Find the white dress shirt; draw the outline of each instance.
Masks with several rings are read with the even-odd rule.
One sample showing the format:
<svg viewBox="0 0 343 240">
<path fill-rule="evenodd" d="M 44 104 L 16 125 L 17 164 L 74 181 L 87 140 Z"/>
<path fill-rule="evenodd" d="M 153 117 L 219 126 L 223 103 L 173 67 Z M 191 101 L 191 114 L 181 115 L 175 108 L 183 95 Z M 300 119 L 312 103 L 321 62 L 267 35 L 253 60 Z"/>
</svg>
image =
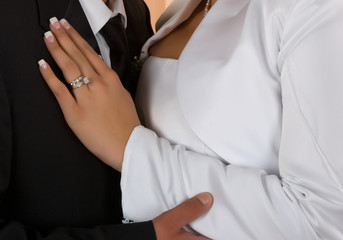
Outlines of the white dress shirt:
<svg viewBox="0 0 343 240">
<path fill-rule="evenodd" d="M 111 66 L 110 55 L 110 50 L 106 42 L 99 32 L 109 19 L 117 15 L 117 14 L 121 14 L 124 27 L 126 28 L 127 24 L 127 18 L 124 5 L 122 0 L 108 0 L 109 2 L 108 6 L 101 0 L 80 0 L 80 3 L 87 18 L 100 49 L 101 56 L 108 66 Z"/>
<path fill-rule="evenodd" d="M 153 57 L 147 59 L 137 91 L 137 105 L 146 123 L 153 131 L 141 126 L 134 129 L 126 147 L 122 171 L 123 212 L 126 218 L 138 221 L 151 219 L 197 193 L 207 191 L 214 194 L 214 204 L 210 211 L 190 225 L 194 230 L 216 240 L 248 240 L 252 239 L 269 240 L 311 240 L 316 239 L 343 240 L 343 30 L 343 0 L 218 0 L 200 24 L 187 44 L 178 60 L 164 59 Z M 148 57 L 148 48 L 188 18 L 201 0 L 175 0 L 159 22 L 160 29 L 143 47 L 143 58 Z"/>
</svg>

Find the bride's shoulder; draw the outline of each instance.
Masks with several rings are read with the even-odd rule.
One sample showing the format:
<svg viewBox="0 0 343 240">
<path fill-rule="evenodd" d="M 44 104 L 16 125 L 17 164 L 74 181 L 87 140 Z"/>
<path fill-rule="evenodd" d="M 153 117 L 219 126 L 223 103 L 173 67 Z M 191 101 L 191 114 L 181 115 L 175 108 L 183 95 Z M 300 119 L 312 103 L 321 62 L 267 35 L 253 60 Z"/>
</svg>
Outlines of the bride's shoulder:
<svg viewBox="0 0 343 240">
<path fill-rule="evenodd" d="M 189 4 L 189 2 L 195 1 L 193 0 L 174 0 L 167 8 L 162 14 L 156 23 L 156 30 L 160 29 L 160 28 L 172 18 L 185 6 Z"/>
</svg>

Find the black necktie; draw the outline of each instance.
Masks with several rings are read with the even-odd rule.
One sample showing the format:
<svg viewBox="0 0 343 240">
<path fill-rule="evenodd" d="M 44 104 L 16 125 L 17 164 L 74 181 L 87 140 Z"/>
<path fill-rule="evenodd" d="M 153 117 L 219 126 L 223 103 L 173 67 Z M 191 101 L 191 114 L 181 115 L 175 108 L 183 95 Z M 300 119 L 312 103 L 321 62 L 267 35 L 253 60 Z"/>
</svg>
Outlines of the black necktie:
<svg viewBox="0 0 343 240">
<path fill-rule="evenodd" d="M 122 82 L 125 87 L 125 83 L 126 73 L 128 70 L 129 60 L 128 53 L 129 55 L 127 41 L 125 33 L 125 29 L 122 23 L 120 13 L 118 15 L 108 20 L 108 21 L 100 31 L 101 34 L 110 48 L 110 55 L 111 65 L 112 69 L 116 71 Z"/>
</svg>

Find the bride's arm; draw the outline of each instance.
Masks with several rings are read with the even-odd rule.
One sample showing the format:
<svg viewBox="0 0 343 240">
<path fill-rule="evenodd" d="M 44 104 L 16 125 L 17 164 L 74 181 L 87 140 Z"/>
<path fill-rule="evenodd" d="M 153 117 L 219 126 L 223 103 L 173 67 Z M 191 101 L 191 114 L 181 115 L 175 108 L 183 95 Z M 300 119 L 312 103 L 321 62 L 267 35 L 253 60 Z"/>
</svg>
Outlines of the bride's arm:
<svg viewBox="0 0 343 240">
<path fill-rule="evenodd" d="M 121 171 L 122 160 L 126 144 L 133 129 L 140 124 L 133 101 L 130 95 L 122 85 L 120 80 L 115 72 L 104 63 L 99 56 L 77 32 L 73 28 L 67 21 L 62 21 L 62 25 L 58 22 L 50 25 L 51 32 L 45 34 L 45 42 L 49 51 L 62 71 L 66 80 L 69 84 L 79 77 L 87 77 L 91 83 L 75 88 L 71 88 L 72 93 L 55 75 L 47 63 L 43 59 L 39 62 L 42 75 L 58 100 L 66 120 L 68 124 L 76 135 L 87 148 L 100 159 L 107 164 L 119 171 Z"/>
<path fill-rule="evenodd" d="M 126 143 L 133 129 L 140 124 L 131 97 L 123 87 L 115 72 L 110 69 L 66 21 L 61 21 L 67 32 L 57 22 L 57 29 L 50 25 L 52 33 L 47 33 L 45 39 L 47 47 L 69 83 L 82 76 L 90 79 L 90 83 L 74 88 L 72 94 L 56 76 L 44 60 L 39 62 L 41 73 L 56 97 L 62 109 L 67 122 L 74 132 L 85 145 L 90 150 L 106 163 L 120 171 Z M 173 209 L 154 218 L 153 223 L 157 239 L 169 240 L 208 240 L 208 238 L 194 235 L 185 231 L 183 227 L 206 212 L 212 206 L 213 198 L 209 193 L 202 193 L 180 204 Z M 122 227 L 130 228 L 130 224 Z"/>
<path fill-rule="evenodd" d="M 189 151 L 182 146 L 171 145 L 166 139 L 159 138 L 155 133 L 142 127 L 136 127 L 127 144 L 122 172 L 123 208 L 126 217 L 140 220 L 154 216 L 160 211 L 174 206 L 179 201 L 196 192 L 207 191 L 212 192 L 216 200 L 212 209 L 207 215 L 191 224 L 193 228 L 209 237 L 218 239 L 343 239 L 343 162 L 343 109 L 343 32 L 341 28 L 343 21 L 343 4 L 341 0 L 323 1 L 297 0 L 293 10 L 287 17 L 281 39 L 279 62 L 281 77 L 283 115 L 282 124 L 282 135 L 279 156 L 279 165 L 281 178 L 267 173 L 261 169 L 222 164 L 219 160 Z M 148 205 L 143 209 L 138 208 L 141 201 Z M 145 195 L 136 200 L 144 191 Z"/>
<path fill-rule="evenodd" d="M 124 210 L 126 217 L 136 220 L 150 219 L 160 212 L 173 207 L 179 202 L 199 192 L 208 191 L 213 193 L 216 201 L 211 212 L 191 225 L 197 230 L 215 239 L 341 239 L 343 235 L 342 223 L 343 217 L 342 163 L 343 121 L 343 88 L 342 84 L 343 74 L 341 65 L 343 61 L 343 35 L 341 29 L 343 5 L 340 0 L 333 0 L 329 2 L 320 2 L 325 8 L 312 12 L 313 8 L 307 7 L 296 12 L 294 17 L 305 17 L 300 21 L 290 21 L 289 35 L 280 57 L 280 70 L 282 74 L 283 106 L 283 129 L 279 159 L 281 179 L 267 174 L 264 170 L 223 164 L 217 159 L 187 151 L 181 146 L 173 146 L 167 140 L 159 138 L 151 131 L 140 126 L 131 100 L 127 99 L 125 92 L 110 73 L 111 80 L 103 79 L 97 82 L 99 69 L 93 76 L 85 72 L 81 73 L 90 77 L 94 84 L 73 90 L 75 100 L 71 95 L 67 97 L 67 91 L 55 78 L 43 75 L 59 100 L 68 122 L 84 144 L 99 157 L 112 166 L 122 170 L 122 183 Z M 113 101 L 109 113 L 114 115 L 114 119 L 105 119 L 110 116 L 102 113 L 101 106 L 106 102 L 104 97 L 92 97 L 97 88 L 109 93 L 103 94 Z M 87 133 L 88 127 L 92 129 L 97 117 L 93 111 L 102 116 L 100 123 L 114 126 L 97 126 L 94 133 Z M 96 56 L 91 56 L 92 67 L 98 70 Z M 65 77 L 71 81 L 78 77 L 78 73 Z M 311 28 L 298 27 L 304 22 Z M 121 164 L 125 150 L 125 162 Z M 62 68 L 63 72 L 67 71 L 68 67 Z M 101 144 L 104 139 L 108 144 Z M 109 86 L 115 89 L 108 90 Z"/>
</svg>

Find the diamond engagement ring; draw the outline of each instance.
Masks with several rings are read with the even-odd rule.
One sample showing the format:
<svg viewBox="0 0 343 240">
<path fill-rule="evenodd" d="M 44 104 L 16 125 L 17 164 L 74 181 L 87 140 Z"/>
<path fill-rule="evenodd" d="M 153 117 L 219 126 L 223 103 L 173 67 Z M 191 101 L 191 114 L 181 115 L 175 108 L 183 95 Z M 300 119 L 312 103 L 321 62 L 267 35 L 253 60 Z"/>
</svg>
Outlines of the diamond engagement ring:
<svg viewBox="0 0 343 240">
<path fill-rule="evenodd" d="M 83 77 L 83 83 L 86 85 L 90 83 L 90 79 L 87 77 Z"/>
<path fill-rule="evenodd" d="M 70 83 L 71 87 L 74 88 L 78 88 L 82 86 L 82 85 L 86 85 L 90 83 L 90 79 L 87 77 L 80 76 Z"/>
</svg>

